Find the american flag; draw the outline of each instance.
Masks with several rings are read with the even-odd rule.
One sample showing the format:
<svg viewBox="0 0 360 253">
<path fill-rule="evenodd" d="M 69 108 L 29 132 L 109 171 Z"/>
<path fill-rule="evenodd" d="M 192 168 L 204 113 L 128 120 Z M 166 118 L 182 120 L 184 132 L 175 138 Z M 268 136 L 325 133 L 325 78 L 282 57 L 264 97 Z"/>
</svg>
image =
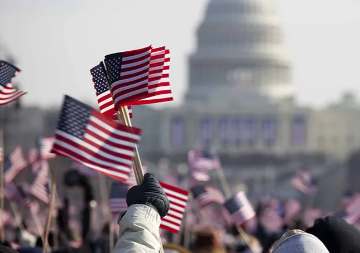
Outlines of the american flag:
<svg viewBox="0 0 360 253">
<path fill-rule="evenodd" d="M 71 169 L 77 170 L 80 173 L 87 176 L 94 177 L 98 176 L 99 174 L 99 172 L 86 166 L 82 164 L 77 162 L 73 162 L 71 165 Z"/>
<path fill-rule="evenodd" d="M 30 187 L 29 185 L 25 183 L 21 185 L 17 185 L 16 191 L 14 188 L 14 190 L 18 196 L 18 202 L 23 204 L 29 209 L 31 213 L 37 213 L 40 209 L 39 203 L 35 201 L 31 201 L 30 198 L 30 192 L 29 194 Z M 13 198 L 12 200 L 14 200 Z"/>
<path fill-rule="evenodd" d="M 171 90 L 169 77 L 170 69 L 170 50 L 163 47 L 152 49 L 150 64 L 149 73 L 148 93 L 147 97 L 137 101 L 131 102 L 132 105 L 149 104 L 165 102 L 172 101 L 174 100 Z"/>
<path fill-rule="evenodd" d="M 133 168 L 132 170 L 131 168 L 129 176 L 126 182 L 126 183 L 129 187 L 130 188 L 136 185 L 137 185 L 136 178 L 134 172 Z M 142 164 L 142 169 L 144 174 L 148 173 L 147 172 L 147 166 L 143 165 Z"/>
<path fill-rule="evenodd" d="M 231 215 L 235 223 L 239 226 L 240 226 L 246 222 L 254 218 L 256 214 L 251 204 L 248 200 L 244 192 L 240 191 L 233 197 L 227 200 L 224 205 L 225 207 Z"/>
<path fill-rule="evenodd" d="M 0 228 L 1 228 L 6 225 L 6 224 L 9 220 L 10 219 L 10 215 L 5 211 L 1 209 L 0 210 Z"/>
<path fill-rule="evenodd" d="M 202 150 L 190 150 L 188 153 L 188 161 L 191 168 L 191 177 L 197 181 L 209 181 L 210 178 L 208 174 L 208 170 L 220 168 L 220 163 L 219 159 L 215 156 L 208 154 Z"/>
<path fill-rule="evenodd" d="M 20 69 L 19 69 L 15 66 L 5 61 L 1 60 L 0 63 L 0 85 L 6 87 L 8 83 L 10 83 L 12 78 L 15 77 L 16 72 L 20 72 Z"/>
<path fill-rule="evenodd" d="M 17 99 L 26 94 L 28 93 L 26 92 L 20 91 L 14 88 L 13 88 L 11 84 L 8 84 L 4 87 L 0 86 L 0 106 L 3 105 L 5 105 Z"/>
<path fill-rule="evenodd" d="M 42 161 L 41 163 L 41 167 L 38 171 L 36 175 L 33 183 L 31 186 L 30 190 L 30 194 L 32 195 L 44 203 L 47 204 L 49 203 L 49 195 L 50 191 L 49 182 L 49 166 L 47 161 Z"/>
<path fill-rule="evenodd" d="M 105 56 L 105 63 L 108 73 L 115 106 L 115 108 L 119 108 L 120 106 L 127 105 L 132 102 L 140 100 L 148 95 L 148 86 L 149 70 L 152 47 L 150 46 L 145 48 L 113 54 Z"/>
<path fill-rule="evenodd" d="M 6 156 L 4 160 L 4 173 L 5 183 L 7 184 L 11 183 L 16 176 L 19 172 L 26 168 L 27 164 L 26 160 L 23 156 L 22 150 L 20 147 L 16 147 L 13 151 L 13 152 Z"/>
<path fill-rule="evenodd" d="M 168 214 L 163 218 L 162 219 L 160 227 L 174 233 L 178 233 L 180 230 L 182 221 L 186 207 L 189 192 L 179 188 L 160 182 L 160 184 L 164 190 L 167 196 L 170 203 L 170 208 Z"/>
<path fill-rule="evenodd" d="M 15 202 L 19 202 L 21 199 L 21 195 L 19 194 L 18 187 L 15 183 L 11 183 L 7 185 L 5 185 L 4 190 L 4 197 L 10 200 Z"/>
<path fill-rule="evenodd" d="M 284 204 L 284 208 L 283 206 L 284 212 L 284 222 L 289 222 L 295 218 L 301 211 L 302 207 L 301 203 L 298 200 L 294 199 L 288 199 Z"/>
<path fill-rule="evenodd" d="M 119 214 L 119 213 L 127 210 L 126 196 L 127 192 L 129 186 L 124 183 L 120 182 L 115 182 L 111 184 L 110 197 L 110 201 L 109 199 L 110 209 L 112 214 Z"/>
<path fill-rule="evenodd" d="M 215 188 L 210 186 L 205 186 L 199 185 L 192 188 L 191 187 L 191 191 L 195 200 L 196 200 L 200 208 L 203 208 L 209 204 L 213 203 L 217 203 L 221 205 L 223 205 L 225 201 L 225 199 L 223 193 L 219 190 Z"/>
<path fill-rule="evenodd" d="M 88 167 L 121 181 L 126 181 L 132 168 L 132 160 L 134 156 L 134 150 L 140 138 L 140 129 L 119 124 L 107 118 L 97 111 L 86 105 L 66 95 L 55 134 L 55 141 L 52 152 L 64 156 L 68 157 Z"/>
<path fill-rule="evenodd" d="M 114 102 L 107 83 L 106 82 L 106 76 L 103 67 L 99 64 L 91 69 L 90 72 L 93 78 L 94 86 L 100 111 L 102 114 L 115 120 L 118 120 L 117 113 L 115 109 Z M 127 106 L 129 113 L 131 119 L 132 117 L 132 110 L 131 106 Z"/>
<path fill-rule="evenodd" d="M 360 194 L 358 193 L 359 194 L 355 194 L 352 201 L 347 205 L 343 211 L 339 214 L 336 216 L 340 217 L 350 224 L 354 224 L 360 217 Z"/>
<path fill-rule="evenodd" d="M 56 156 L 55 154 L 51 153 L 52 148 L 54 144 L 55 138 L 53 137 L 43 137 L 45 138 L 41 138 L 39 141 L 40 150 L 41 158 L 46 160 L 55 158 Z"/>
<path fill-rule="evenodd" d="M 293 187 L 307 195 L 313 195 L 317 193 L 317 186 L 318 182 L 317 178 L 312 175 L 310 171 L 302 169 L 297 172 L 296 176 L 292 179 L 291 183 Z"/>
</svg>

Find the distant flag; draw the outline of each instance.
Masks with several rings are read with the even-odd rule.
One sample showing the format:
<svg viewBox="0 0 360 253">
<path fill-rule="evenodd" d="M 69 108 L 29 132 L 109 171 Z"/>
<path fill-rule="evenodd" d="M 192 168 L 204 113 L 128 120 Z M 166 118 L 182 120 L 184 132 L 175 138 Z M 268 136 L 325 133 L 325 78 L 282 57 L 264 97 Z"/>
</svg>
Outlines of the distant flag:
<svg viewBox="0 0 360 253">
<path fill-rule="evenodd" d="M 21 185 L 18 185 L 18 189 L 17 189 L 21 198 L 21 202 L 26 206 L 31 213 L 38 213 L 40 209 L 39 203 L 36 201 L 34 201 L 30 200 L 30 191 L 29 193 L 31 186 L 25 183 Z"/>
<path fill-rule="evenodd" d="M 49 203 L 49 195 L 50 191 L 49 182 L 49 166 L 47 161 L 42 161 L 41 163 L 41 167 L 36 174 L 35 177 L 33 184 L 31 186 L 30 190 L 30 194 L 32 195 L 44 203 L 47 204 Z"/>
<path fill-rule="evenodd" d="M 220 162 L 218 157 L 208 152 L 201 150 L 190 150 L 188 153 L 188 159 L 190 166 L 195 168 L 202 167 L 207 169 L 208 170 L 217 169 L 221 167 Z"/>
<path fill-rule="evenodd" d="M 178 233 L 180 230 L 182 221 L 186 207 L 189 192 L 179 188 L 164 183 L 160 183 L 166 194 L 169 200 L 170 204 L 170 208 L 168 214 L 162 219 L 160 227 L 174 233 Z"/>
<path fill-rule="evenodd" d="M 298 214 L 300 214 L 302 207 L 301 203 L 298 200 L 294 199 L 288 199 L 284 204 L 284 208 L 283 206 L 284 212 L 284 222 L 287 223 L 294 219 Z"/>
<path fill-rule="evenodd" d="M 90 177 L 95 177 L 99 175 L 99 172 L 96 170 L 90 168 L 82 164 L 77 162 L 73 162 L 71 165 L 71 169 L 77 170 L 79 173 Z"/>
<path fill-rule="evenodd" d="M 209 178 L 208 172 L 209 170 L 216 169 L 220 167 L 220 163 L 219 159 L 215 156 L 210 155 L 205 152 L 202 150 L 190 150 L 188 153 L 188 160 L 191 170 L 191 177 L 197 181 L 209 181 L 210 177 Z"/>
<path fill-rule="evenodd" d="M 134 150 L 140 139 L 140 129 L 119 124 L 107 118 L 97 111 L 86 105 L 66 95 L 55 134 L 55 142 L 52 151 L 54 153 L 71 158 L 76 161 L 83 164 L 88 167 L 121 181 L 126 181 L 132 168 L 132 160 L 134 156 Z"/>
<path fill-rule="evenodd" d="M 115 108 L 119 108 L 121 106 L 127 105 L 132 102 L 140 100 L 148 95 L 148 83 L 150 62 L 152 47 L 149 46 L 144 48 L 140 49 L 112 54 L 105 56 L 105 63 L 108 74 L 114 101 Z"/>
<path fill-rule="evenodd" d="M 25 169 L 27 165 L 27 161 L 25 159 L 23 155 L 22 150 L 20 147 L 16 147 L 10 154 L 5 157 L 4 162 L 4 173 L 5 183 L 7 184 L 11 183 L 18 173 Z"/>
<path fill-rule="evenodd" d="M 8 84 L 4 87 L 0 86 L 0 106 L 5 105 L 9 103 L 14 101 L 24 95 L 28 93 L 13 88 L 11 84 Z"/>
<path fill-rule="evenodd" d="M 223 193 L 219 190 L 215 188 L 210 186 L 205 186 L 199 185 L 192 188 L 191 187 L 191 191 L 195 200 L 196 200 L 200 208 L 203 208 L 208 205 L 212 203 L 216 203 L 222 205 L 224 204 L 225 200 Z"/>
<path fill-rule="evenodd" d="M 351 203 L 356 195 L 353 191 L 349 191 L 349 190 L 345 192 L 344 192 L 341 200 L 342 204 L 343 208 L 344 207 Z"/>
<path fill-rule="evenodd" d="M 113 182 L 111 186 L 110 195 L 110 199 L 109 201 L 111 213 L 114 215 L 114 214 L 118 215 L 119 213 L 127 210 L 126 196 L 128 188 L 128 187 L 125 183 L 119 182 Z"/>
<path fill-rule="evenodd" d="M 251 204 L 248 200 L 244 192 L 240 191 L 233 197 L 227 200 L 224 205 L 225 207 L 231 215 L 235 223 L 239 226 L 252 219 L 256 216 L 255 212 Z"/>
<path fill-rule="evenodd" d="M 55 138 L 53 137 L 43 137 L 45 138 L 41 138 L 39 142 L 40 148 L 40 150 L 41 158 L 46 160 L 55 158 L 56 156 L 55 154 L 51 153 L 52 148 L 54 144 Z"/>
<path fill-rule="evenodd" d="M 20 69 L 19 69 L 15 66 L 5 61 L 1 60 L 0 63 L 0 85 L 6 87 L 8 83 L 10 83 L 12 78 L 15 77 L 16 72 L 20 72 Z"/>
<path fill-rule="evenodd" d="M 6 224 L 10 219 L 10 215 L 5 211 L 1 209 L 0 210 L 0 228 L 1 228 L 6 225 Z"/>
<path fill-rule="evenodd" d="M 348 223 L 351 224 L 355 224 L 360 218 L 360 195 L 359 193 L 354 196 L 352 201 L 346 206 L 342 212 L 335 215 L 343 219 Z"/>
<path fill-rule="evenodd" d="M 152 50 L 150 64 L 150 70 L 148 88 L 148 94 L 146 98 L 141 99 L 137 101 L 131 102 L 132 105 L 149 104 L 159 103 L 164 102 L 173 101 L 174 99 L 172 95 L 169 78 L 170 68 L 170 50 L 163 47 L 160 47 Z"/>
<path fill-rule="evenodd" d="M 299 170 L 296 175 L 291 182 L 291 183 L 293 187 L 307 195 L 313 195 L 317 193 L 317 186 L 318 182 L 317 178 L 314 177 L 310 171 L 301 169 L 303 170 Z"/>
<path fill-rule="evenodd" d="M 21 186 L 19 186 L 14 183 L 10 183 L 10 184 L 5 185 L 4 190 L 4 197 L 8 199 L 13 202 L 18 202 L 18 203 L 22 201 L 23 199 L 21 193 L 20 195 L 19 187 Z"/>
<path fill-rule="evenodd" d="M 131 168 L 129 176 L 126 182 L 126 183 L 129 187 L 130 188 L 136 185 L 137 185 L 137 184 L 135 176 L 133 168 L 132 170 Z M 147 172 L 147 167 L 146 165 L 142 165 L 143 173 L 146 174 Z"/>
</svg>

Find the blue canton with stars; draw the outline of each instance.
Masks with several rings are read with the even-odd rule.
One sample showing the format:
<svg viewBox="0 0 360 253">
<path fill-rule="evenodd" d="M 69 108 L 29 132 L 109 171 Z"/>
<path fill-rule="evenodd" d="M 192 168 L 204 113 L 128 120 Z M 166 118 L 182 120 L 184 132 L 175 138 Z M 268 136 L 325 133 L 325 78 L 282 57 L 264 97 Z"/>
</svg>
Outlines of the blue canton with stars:
<svg viewBox="0 0 360 253">
<path fill-rule="evenodd" d="M 235 197 L 230 199 L 226 201 L 224 205 L 231 215 L 232 214 L 236 212 L 241 209 L 243 205 L 239 199 L 235 196 Z"/>
<path fill-rule="evenodd" d="M 192 188 L 191 187 L 191 191 L 195 199 L 199 197 L 201 194 L 206 193 L 206 190 L 204 186 L 202 186 L 198 185 L 200 186 L 196 186 Z"/>
<path fill-rule="evenodd" d="M 123 53 L 116 53 L 114 54 L 113 54 L 105 56 L 105 60 L 104 60 L 109 77 L 109 81 L 111 84 L 119 80 L 120 80 L 121 67 L 122 63 Z"/>
<path fill-rule="evenodd" d="M 128 189 L 128 185 L 124 183 L 120 182 L 114 182 L 111 187 L 110 199 L 117 199 L 121 198 L 125 199 Z"/>
<path fill-rule="evenodd" d="M 100 65 L 97 65 L 90 70 L 93 77 L 93 79 L 95 86 L 97 94 L 98 95 L 100 95 L 105 92 L 109 91 L 109 88 L 107 82 L 106 84 L 106 79 L 105 74 L 103 70 Z"/>
<path fill-rule="evenodd" d="M 88 123 L 90 117 L 93 109 L 89 106 L 78 101 L 68 96 L 65 96 L 65 99 L 60 116 L 57 129 L 58 129 L 80 139 L 83 139 Z"/>
<path fill-rule="evenodd" d="M 19 69 L 11 64 L 7 62 L 3 61 L 0 61 L 0 85 L 4 86 L 5 87 L 11 80 L 14 76 L 17 71 L 19 71 Z"/>
</svg>

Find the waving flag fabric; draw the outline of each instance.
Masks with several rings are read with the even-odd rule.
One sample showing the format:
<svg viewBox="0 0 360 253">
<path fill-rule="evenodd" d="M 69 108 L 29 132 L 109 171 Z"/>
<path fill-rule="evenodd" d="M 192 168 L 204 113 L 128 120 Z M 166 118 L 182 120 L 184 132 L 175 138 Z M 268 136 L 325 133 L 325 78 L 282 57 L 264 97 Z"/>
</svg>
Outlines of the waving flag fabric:
<svg viewBox="0 0 360 253">
<path fill-rule="evenodd" d="M 191 191 L 200 208 L 203 208 L 209 204 L 213 203 L 217 203 L 221 205 L 223 205 L 225 201 L 225 199 L 223 193 L 219 190 L 213 187 L 209 186 L 203 186 L 199 185 L 192 188 Z"/>
<path fill-rule="evenodd" d="M 42 160 L 40 169 L 37 172 L 33 183 L 31 186 L 30 190 L 30 194 L 32 195 L 44 203 L 47 204 L 49 203 L 49 196 L 50 192 L 49 181 L 49 166 L 47 161 L 43 161 Z"/>
<path fill-rule="evenodd" d="M 40 139 L 39 143 L 40 147 L 40 152 L 41 158 L 46 160 L 55 158 L 56 156 L 55 154 L 51 153 L 52 147 L 54 143 L 55 139 L 54 137 L 43 137 L 45 138 Z"/>
<path fill-rule="evenodd" d="M 91 177 L 95 177 L 99 175 L 98 171 L 97 171 L 86 166 L 82 164 L 77 162 L 73 162 L 71 165 L 71 169 L 77 170 L 80 173 L 87 176 Z"/>
<path fill-rule="evenodd" d="M 144 98 L 138 101 L 131 102 L 132 105 L 149 104 L 165 102 L 174 100 L 172 94 L 171 90 L 169 77 L 170 69 L 170 50 L 164 47 L 160 47 L 152 50 L 150 64 L 150 73 L 149 75 L 152 79 L 149 78 L 148 89 L 148 95 Z"/>
<path fill-rule="evenodd" d="M 148 95 L 148 85 L 150 61 L 152 47 L 150 46 L 140 49 L 118 53 L 105 56 L 105 63 L 108 74 L 115 105 L 116 108 L 126 105 L 133 101 L 137 101 Z"/>
<path fill-rule="evenodd" d="M 27 162 L 23 155 L 22 149 L 20 147 L 16 147 L 9 155 L 5 157 L 4 162 L 4 176 L 5 182 L 6 184 L 10 184 L 19 172 L 26 168 L 27 164 Z"/>
<path fill-rule="evenodd" d="M 55 141 L 52 152 L 64 156 L 71 158 L 76 161 L 107 175 L 121 181 L 126 181 L 132 168 L 132 160 L 134 156 L 134 150 L 140 139 L 140 129 L 119 124 L 107 118 L 97 111 L 86 105 L 66 95 L 65 100 L 63 105 L 55 135 Z"/>
<path fill-rule="evenodd" d="M 231 215 L 235 223 L 239 226 L 240 226 L 246 222 L 254 218 L 256 214 L 251 204 L 248 200 L 244 192 L 240 191 L 233 197 L 227 200 L 224 205 L 225 207 Z"/>
<path fill-rule="evenodd" d="M 118 215 L 119 213 L 127 210 L 126 195 L 128 188 L 128 187 L 125 183 L 119 182 L 115 182 L 111 185 L 110 196 L 110 201 L 109 199 L 111 213 L 113 214 L 117 214 Z"/>
<path fill-rule="evenodd" d="M 106 78 L 104 70 L 100 64 L 91 69 L 90 72 L 93 78 L 94 86 L 100 111 L 102 114 L 113 119 L 117 121 L 118 119 L 113 100 L 112 96 L 110 92 L 108 84 L 106 82 Z M 131 106 L 127 106 L 130 117 L 131 119 L 132 117 L 132 110 Z"/>
<path fill-rule="evenodd" d="M 178 233 L 180 230 L 182 221 L 186 207 L 189 192 L 179 188 L 160 182 L 160 183 L 166 194 L 169 200 L 170 204 L 170 208 L 168 214 L 162 219 L 160 227 L 174 233 Z"/>
<path fill-rule="evenodd" d="M 0 86 L 0 106 L 3 105 L 5 105 L 17 99 L 26 94 L 28 93 L 26 92 L 20 91 L 13 88 L 11 84 L 8 84 L 4 87 Z"/>
<path fill-rule="evenodd" d="M 318 179 L 312 175 L 313 174 L 309 171 L 303 169 L 298 171 L 296 175 L 291 182 L 292 186 L 303 193 L 308 195 L 312 195 L 316 194 L 318 189 L 317 190 Z"/>
<path fill-rule="evenodd" d="M 12 78 L 15 76 L 16 72 L 20 72 L 20 69 L 19 69 L 15 66 L 5 61 L 1 60 L 0 63 L 0 85 L 6 87 L 8 83 L 10 83 Z"/>
</svg>

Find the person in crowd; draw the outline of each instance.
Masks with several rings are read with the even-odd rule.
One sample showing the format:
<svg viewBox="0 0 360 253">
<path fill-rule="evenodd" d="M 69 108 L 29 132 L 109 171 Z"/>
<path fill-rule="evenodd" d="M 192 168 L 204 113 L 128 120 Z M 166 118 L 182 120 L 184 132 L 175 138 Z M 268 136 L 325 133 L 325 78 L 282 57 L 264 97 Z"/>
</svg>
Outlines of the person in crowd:
<svg viewBox="0 0 360 253">
<path fill-rule="evenodd" d="M 193 253 L 225 253 L 224 248 L 221 241 L 219 237 L 218 231 L 214 231 L 210 226 L 203 226 L 205 227 L 198 228 L 194 231 L 193 231 L 195 239 L 191 248 Z"/>
<path fill-rule="evenodd" d="M 329 216 L 324 218 L 320 218 L 315 221 L 314 225 L 306 230 L 306 232 L 315 236 L 321 240 L 328 249 L 330 253 L 355 253 L 360 252 L 360 231 L 353 226 L 349 224 L 344 220 L 334 216 Z"/>
<path fill-rule="evenodd" d="M 330 253 L 325 246 L 318 238 L 313 235 L 304 232 L 300 230 L 290 230 L 283 235 L 278 242 L 276 242 L 273 248 L 272 253 Z"/>
<path fill-rule="evenodd" d="M 0 246 L 0 253 L 18 253 L 17 251 L 8 246 L 5 246 L 4 243 L 1 243 Z"/>
<path fill-rule="evenodd" d="M 131 188 L 127 193 L 126 200 L 128 207 L 127 211 L 119 215 L 118 223 L 119 225 L 119 239 L 113 252 L 116 253 L 157 253 L 161 251 L 162 247 L 159 230 L 161 219 L 162 218 L 167 215 L 170 206 L 169 201 L 157 178 L 154 174 L 148 173 L 144 175 L 144 180 L 142 184 Z"/>
</svg>

